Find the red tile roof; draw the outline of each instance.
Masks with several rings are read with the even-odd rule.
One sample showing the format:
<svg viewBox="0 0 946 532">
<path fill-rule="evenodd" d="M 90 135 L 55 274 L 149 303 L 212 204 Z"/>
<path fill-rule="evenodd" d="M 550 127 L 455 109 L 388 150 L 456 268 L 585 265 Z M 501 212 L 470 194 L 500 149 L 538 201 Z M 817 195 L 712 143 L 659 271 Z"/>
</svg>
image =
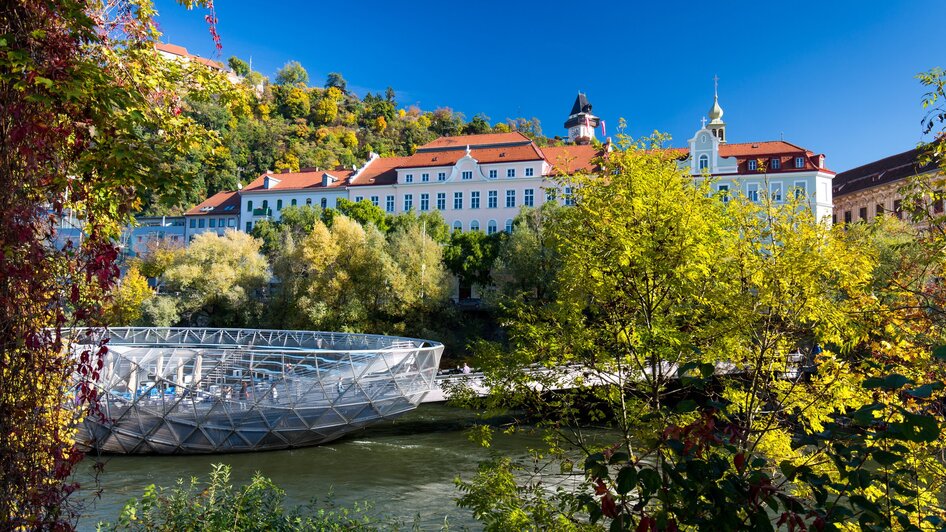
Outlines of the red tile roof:
<svg viewBox="0 0 946 532">
<path fill-rule="evenodd" d="M 396 169 L 401 167 L 411 157 L 390 157 L 386 158 L 377 158 L 371 161 L 361 170 L 350 179 L 348 184 L 351 186 L 360 186 L 389 185 L 397 183 L 397 176 Z"/>
<path fill-rule="evenodd" d="M 593 162 L 595 158 L 602 156 L 604 152 L 590 145 L 569 145 L 571 146 L 549 147 L 544 147 L 541 150 L 545 158 L 553 167 L 550 175 L 566 175 L 575 173 L 579 171 L 590 172 L 594 171 L 599 167 Z"/>
<path fill-rule="evenodd" d="M 219 192 L 196 206 L 185 212 L 185 216 L 199 215 L 240 214 L 240 194 L 236 191 L 226 191 L 224 192 Z"/>
<path fill-rule="evenodd" d="M 310 189 L 311 188 L 323 188 L 323 175 L 328 174 L 337 179 L 324 188 L 336 188 L 347 185 L 349 177 L 354 173 L 350 169 L 334 169 L 332 170 L 311 170 L 295 172 L 264 174 L 258 177 L 243 188 L 243 192 L 251 192 L 273 190 L 281 191 Z M 264 180 L 268 176 L 277 181 L 269 188 L 264 188 Z"/>
<path fill-rule="evenodd" d="M 528 144 L 483 148 L 471 148 L 471 156 L 482 164 L 505 162 L 513 162 L 539 160 L 543 159 L 541 152 L 530 141 Z M 411 156 L 407 157 L 400 167 L 404 168 L 450 166 L 466 155 L 465 144 L 462 150 L 434 151 L 418 152 Z"/>
<path fill-rule="evenodd" d="M 504 144 L 527 143 L 532 142 L 529 138 L 517 131 L 507 133 L 494 133 L 470 135 L 446 137 L 441 137 L 417 148 L 418 152 L 425 150 L 458 149 L 464 149 L 468 146 L 500 145 Z"/>
<path fill-rule="evenodd" d="M 177 45 L 162 43 L 156 43 L 155 47 L 157 50 L 190 59 L 205 65 L 206 66 L 220 70 L 224 70 L 224 66 L 222 63 L 195 55 L 189 53 L 185 47 Z"/>
<path fill-rule="evenodd" d="M 819 170 L 834 174 L 830 170 L 818 167 L 819 154 L 785 141 L 763 141 L 759 142 L 737 143 L 720 143 L 719 152 L 720 157 L 736 157 L 739 168 L 739 173 L 755 172 L 746 167 L 746 162 L 752 159 L 777 157 L 782 160 L 781 169 L 768 168 L 769 172 L 778 172 Z M 798 156 L 805 157 L 805 168 L 796 168 L 792 159 Z M 671 150 L 678 151 L 682 158 L 689 154 L 689 148 L 670 148 Z"/>
</svg>

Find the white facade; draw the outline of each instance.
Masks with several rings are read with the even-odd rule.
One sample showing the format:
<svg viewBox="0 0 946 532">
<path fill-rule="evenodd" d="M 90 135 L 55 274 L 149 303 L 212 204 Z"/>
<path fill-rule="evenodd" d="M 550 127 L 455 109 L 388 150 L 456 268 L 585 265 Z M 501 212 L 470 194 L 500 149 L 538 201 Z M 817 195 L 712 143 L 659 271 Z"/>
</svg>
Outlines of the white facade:
<svg viewBox="0 0 946 532">
<path fill-rule="evenodd" d="M 241 192 L 242 224 L 241 230 L 250 232 L 255 224 L 265 219 L 276 221 L 280 220 L 282 210 L 289 206 L 300 206 L 309 205 L 324 208 L 335 208 L 339 198 L 348 198 L 348 191 L 343 187 L 335 188 L 322 188 L 287 190 L 256 190 L 245 192 Z"/>
</svg>

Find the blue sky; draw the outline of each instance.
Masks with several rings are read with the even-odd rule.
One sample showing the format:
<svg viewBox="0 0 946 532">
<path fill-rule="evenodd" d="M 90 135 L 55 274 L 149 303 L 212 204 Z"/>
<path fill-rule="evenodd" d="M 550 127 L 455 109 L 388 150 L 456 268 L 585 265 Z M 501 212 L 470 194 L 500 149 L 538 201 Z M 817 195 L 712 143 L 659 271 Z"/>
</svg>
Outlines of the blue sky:
<svg viewBox="0 0 946 532">
<path fill-rule="evenodd" d="M 605 119 L 610 136 L 621 118 L 626 118 L 630 135 L 639 136 L 657 130 L 669 133 L 678 147 L 691 137 L 712 104 L 714 74 L 720 76 L 719 91 L 730 142 L 742 142 L 783 139 L 827 155 L 827 166 L 839 172 L 913 147 L 921 140 L 922 88 L 913 76 L 934 66 L 946 67 L 946 46 L 940 25 L 946 18 L 946 4 L 943 0 L 780 2 L 545 2 L 533 5 L 523 2 L 393 2 L 339 1 L 329 2 L 216 0 L 224 59 L 236 54 L 270 77 L 289 60 L 300 60 L 314 84 L 321 84 L 328 72 L 340 71 L 357 93 L 395 88 L 401 106 L 416 104 L 426 110 L 448 105 L 468 117 L 484 112 L 494 122 L 519 116 L 540 118 L 545 135 L 565 135 L 563 125 L 578 90 L 587 93 L 596 114 Z M 191 53 L 216 58 L 202 10 L 186 11 L 173 0 L 156 0 L 164 41 L 186 46 Z"/>
</svg>

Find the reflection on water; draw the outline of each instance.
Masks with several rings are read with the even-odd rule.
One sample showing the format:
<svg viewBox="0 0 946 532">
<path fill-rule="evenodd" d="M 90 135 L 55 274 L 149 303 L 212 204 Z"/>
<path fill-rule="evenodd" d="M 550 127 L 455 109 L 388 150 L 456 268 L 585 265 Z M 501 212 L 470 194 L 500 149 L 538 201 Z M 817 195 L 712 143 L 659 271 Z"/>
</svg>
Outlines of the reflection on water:
<svg viewBox="0 0 946 532">
<path fill-rule="evenodd" d="M 79 523 L 80 530 L 91 530 L 101 520 L 115 521 L 125 501 L 140 495 L 147 485 L 172 486 L 178 478 L 200 477 L 206 479 L 213 463 L 224 463 L 232 466 L 232 480 L 235 485 L 245 483 L 257 471 L 270 478 L 287 493 L 286 507 L 307 503 L 314 498 L 323 499 L 331 493 L 336 504 L 349 506 L 357 502 L 371 501 L 377 514 L 397 517 L 410 524 L 417 515 L 424 530 L 438 530 L 446 517 L 452 529 L 468 528 L 481 529 L 468 511 L 456 507 L 454 500 L 458 493 L 452 481 L 458 474 L 469 480 L 479 462 L 489 457 L 489 451 L 469 441 L 465 431 L 476 419 L 472 412 L 428 403 L 392 422 L 383 423 L 322 446 L 289 451 L 202 456 L 169 456 L 109 457 L 101 478 L 102 496 Z M 527 460 L 529 448 L 541 445 L 538 435 L 518 434 L 494 438 L 492 450 L 516 459 Z"/>
</svg>

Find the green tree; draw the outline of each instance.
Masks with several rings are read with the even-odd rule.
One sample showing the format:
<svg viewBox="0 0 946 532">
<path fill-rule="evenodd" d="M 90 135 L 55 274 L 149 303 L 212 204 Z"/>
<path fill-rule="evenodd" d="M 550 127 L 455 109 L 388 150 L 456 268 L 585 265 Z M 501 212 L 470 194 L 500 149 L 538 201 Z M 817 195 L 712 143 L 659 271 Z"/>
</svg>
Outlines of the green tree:
<svg viewBox="0 0 946 532">
<path fill-rule="evenodd" d="M 384 234 L 389 228 L 388 217 L 382 208 L 373 204 L 368 200 L 363 200 L 359 202 L 354 202 L 343 198 L 339 198 L 336 204 L 336 208 L 337 212 L 354 220 L 363 225 L 371 224 Z M 327 220 L 331 220 L 332 215 L 331 210 L 327 210 L 324 215 L 328 216 Z"/>
<path fill-rule="evenodd" d="M 490 284 L 491 280 L 490 272 L 497 255 L 497 248 L 503 233 L 488 236 L 480 231 L 474 231 L 464 232 L 456 231 L 451 234 L 450 239 L 444 250 L 444 262 L 449 271 L 456 277 L 462 286 L 480 285 L 485 287 Z"/>
<path fill-rule="evenodd" d="M 228 60 L 228 64 L 231 70 L 237 75 L 242 77 L 246 77 L 250 72 L 250 67 L 246 62 L 239 58 L 235 56 L 231 56 Z"/>
<path fill-rule="evenodd" d="M 140 274 L 139 266 L 135 263 L 131 265 L 113 290 L 110 299 L 104 309 L 103 322 L 111 326 L 128 326 L 136 324 L 142 319 L 142 305 L 154 296 L 154 292 L 149 286 L 146 278 Z"/>
<path fill-rule="evenodd" d="M 335 88 L 344 93 L 347 91 L 347 82 L 340 73 L 332 72 L 327 75 L 325 86 L 326 89 Z"/>
<path fill-rule="evenodd" d="M 178 308 L 190 323 L 207 320 L 218 325 L 234 325 L 246 322 L 255 310 L 253 303 L 255 293 L 264 288 L 269 280 L 269 269 L 266 260 L 260 253 L 260 242 L 246 233 L 228 230 L 222 237 L 210 232 L 198 234 L 185 250 L 178 255 L 162 276 L 167 293 L 176 297 Z"/>
<path fill-rule="evenodd" d="M 293 119 L 306 117 L 310 111 L 310 105 L 309 96 L 304 88 L 294 86 L 279 91 L 280 96 L 279 106 L 280 112 L 288 119 Z"/>
<path fill-rule="evenodd" d="M 276 85 L 285 85 L 290 86 L 303 87 L 307 85 L 309 81 L 309 77 L 307 72 L 298 61 L 288 61 L 282 68 L 277 71 L 276 80 Z"/>
<path fill-rule="evenodd" d="M 491 274 L 501 298 L 517 298 L 524 297 L 541 302 L 548 301 L 554 297 L 555 281 L 560 266 L 553 233 L 554 219 L 560 212 L 560 208 L 556 202 L 547 202 L 537 209 L 524 209 L 514 221 L 512 233 L 501 245 Z"/>
</svg>

